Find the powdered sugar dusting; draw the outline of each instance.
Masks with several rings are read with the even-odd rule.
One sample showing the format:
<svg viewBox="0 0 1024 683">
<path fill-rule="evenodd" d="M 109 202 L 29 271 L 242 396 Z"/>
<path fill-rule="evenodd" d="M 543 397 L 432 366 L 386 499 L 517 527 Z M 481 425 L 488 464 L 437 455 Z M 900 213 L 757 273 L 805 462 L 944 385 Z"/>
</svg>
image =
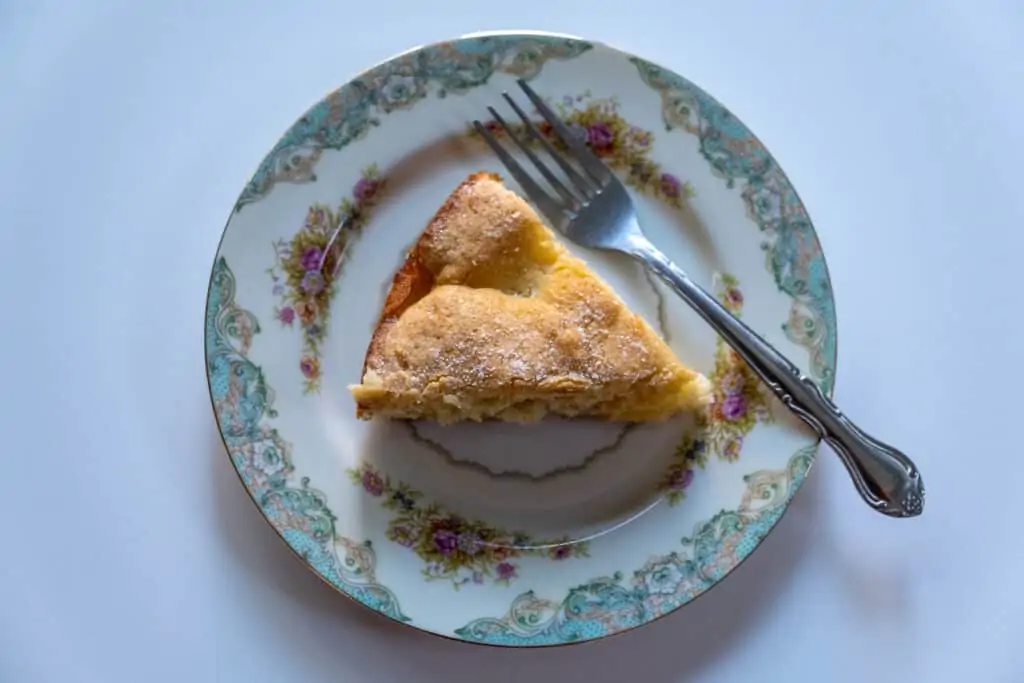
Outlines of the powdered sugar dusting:
<svg viewBox="0 0 1024 683">
<path fill-rule="evenodd" d="M 493 179 L 476 179 L 469 190 L 455 193 L 419 243 L 418 256 L 434 276 L 435 287 L 388 326 L 368 366 L 383 379 L 384 401 L 400 400 L 409 415 L 425 414 L 437 395 L 445 405 L 473 405 L 493 414 L 520 402 L 541 400 L 556 410 L 559 404 L 571 415 L 642 388 L 663 395 L 669 386 L 683 388 L 696 374 L 682 367 L 658 336 L 641 318 L 631 313 L 610 289 L 564 248 L 528 205 Z"/>
</svg>

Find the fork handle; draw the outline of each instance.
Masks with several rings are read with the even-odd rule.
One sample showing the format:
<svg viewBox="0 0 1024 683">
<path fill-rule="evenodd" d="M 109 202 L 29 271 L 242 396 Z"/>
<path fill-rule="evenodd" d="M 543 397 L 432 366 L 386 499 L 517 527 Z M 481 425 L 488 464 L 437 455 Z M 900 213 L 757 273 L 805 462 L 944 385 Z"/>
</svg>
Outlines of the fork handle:
<svg viewBox="0 0 1024 683">
<path fill-rule="evenodd" d="M 748 364 L 778 398 L 836 451 L 849 473 L 857 490 L 865 501 L 878 512 L 894 517 L 915 517 L 923 511 L 925 491 L 920 473 L 908 456 L 864 432 L 847 417 L 821 390 L 815 381 L 802 373 L 794 364 L 731 313 L 711 295 L 693 281 L 645 238 L 637 237 L 632 244 L 631 254 L 657 275 L 699 313 Z"/>
</svg>

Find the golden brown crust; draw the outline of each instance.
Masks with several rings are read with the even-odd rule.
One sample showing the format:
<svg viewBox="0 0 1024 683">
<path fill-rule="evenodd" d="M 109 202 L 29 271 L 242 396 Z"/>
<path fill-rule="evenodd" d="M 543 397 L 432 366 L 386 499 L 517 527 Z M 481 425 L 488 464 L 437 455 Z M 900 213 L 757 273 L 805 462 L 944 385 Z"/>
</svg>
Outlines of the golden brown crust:
<svg viewBox="0 0 1024 683">
<path fill-rule="evenodd" d="M 433 275 L 419 260 L 416 249 L 413 249 L 396 275 L 385 301 L 382 312 L 367 349 L 361 374 L 366 374 L 372 358 L 382 351 L 383 340 L 389 327 L 411 306 L 428 294 L 433 287 Z M 366 415 L 367 407 L 357 403 L 357 416 L 362 417 Z"/>
<path fill-rule="evenodd" d="M 388 327 L 396 320 L 411 306 L 428 294 L 434 286 L 434 276 L 421 257 L 421 253 L 427 243 L 435 239 L 437 231 L 454 211 L 460 191 L 481 180 L 488 179 L 500 182 L 500 176 L 486 172 L 478 172 L 466 178 L 437 211 L 407 256 L 405 261 L 394 277 L 383 307 L 382 312 L 369 343 L 362 368 L 362 375 L 365 376 L 372 358 L 381 351 L 382 343 Z M 364 417 L 369 409 L 365 406 L 357 403 L 357 416 Z"/>
<path fill-rule="evenodd" d="M 361 384 L 351 387 L 360 419 L 379 414 L 396 418 L 426 418 L 444 421 L 493 418 L 531 421 L 546 414 L 579 415 L 636 421 L 658 419 L 702 404 L 708 396 L 706 379 L 682 365 L 649 325 L 626 307 L 608 285 L 565 248 L 524 200 L 504 187 L 498 175 L 478 172 L 462 182 L 434 215 L 395 276 L 365 355 Z"/>
</svg>

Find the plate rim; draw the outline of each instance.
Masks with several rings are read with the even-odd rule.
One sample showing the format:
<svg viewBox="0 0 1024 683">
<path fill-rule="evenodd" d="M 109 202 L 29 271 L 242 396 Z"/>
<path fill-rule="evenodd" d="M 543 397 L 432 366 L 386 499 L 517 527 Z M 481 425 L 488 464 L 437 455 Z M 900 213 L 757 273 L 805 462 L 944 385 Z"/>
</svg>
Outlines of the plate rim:
<svg viewBox="0 0 1024 683">
<path fill-rule="evenodd" d="M 209 315 L 210 303 L 224 243 L 231 222 L 239 206 L 237 199 L 229 210 L 213 256 L 204 304 L 203 354 L 208 397 L 218 435 L 229 463 L 248 499 L 277 537 L 297 560 L 318 579 L 336 593 L 388 623 L 399 625 L 420 633 L 467 645 L 505 649 L 550 649 L 598 642 L 638 630 L 676 614 L 720 586 L 761 547 L 786 516 L 793 502 L 803 489 L 816 463 L 822 439 L 818 436 L 809 435 L 811 443 L 797 451 L 808 456 L 807 469 L 789 498 L 785 501 L 779 515 L 749 553 L 741 558 L 712 584 L 682 604 L 638 624 L 592 637 L 565 642 L 516 644 L 468 639 L 426 628 L 413 622 L 395 618 L 362 602 L 333 583 L 296 549 L 266 515 L 232 458 L 215 400 L 209 361 L 211 343 L 208 325 L 204 322 Z M 592 39 L 569 33 L 530 29 L 496 29 L 465 33 L 449 38 L 419 44 L 392 54 L 354 73 L 304 109 L 278 136 L 276 146 L 293 127 L 295 123 L 331 94 L 380 67 L 407 55 L 452 42 L 493 37 L 516 38 L 538 37 L 578 41 L 610 50 L 626 58 L 638 58 L 668 73 L 682 75 L 673 69 L 643 58 L 633 52 L 601 39 Z M 839 320 L 831 274 L 821 238 L 797 189 L 790 181 L 781 164 L 776 164 L 800 205 L 804 207 L 810 228 L 819 248 L 824 278 L 830 293 L 833 323 L 832 376 L 824 392 L 830 398 L 834 395 L 839 359 Z M 244 183 L 239 198 L 258 173 L 269 153 L 264 153 Z M 706 94 L 731 114 L 732 110 L 719 101 L 697 82 L 687 76 L 681 76 L 697 89 Z M 774 161 L 776 156 L 763 144 L 751 128 L 746 129 Z"/>
</svg>

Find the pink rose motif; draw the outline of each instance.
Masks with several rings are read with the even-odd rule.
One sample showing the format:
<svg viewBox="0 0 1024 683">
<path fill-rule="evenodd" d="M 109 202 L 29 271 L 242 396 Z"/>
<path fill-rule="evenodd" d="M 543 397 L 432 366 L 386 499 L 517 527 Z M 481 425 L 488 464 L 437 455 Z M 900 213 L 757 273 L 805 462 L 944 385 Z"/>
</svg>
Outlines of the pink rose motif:
<svg viewBox="0 0 1024 683">
<path fill-rule="evenodd" d="M 448 556 L 455 552 L 458 547 L 459 542 L 458 535 L 453 531 L 446 529 L 439 529 L 434 533 L 433 542 L 436 549 L 444 556 Z"/>
<path fill-rule="evenodd" d="M 379 474 L 371 470 L 365 470 L 362 476 L 362 485 L 365 491 L 374 497 L 382 495 L 384 488 L 384 483 Z"/>
<path fill-rule="evenodd" d="M 728 421 L 735 421 L 744 415 L 747 407 L 746 401 L 742 394 L 730 394 L 725 399 L 722 405 L 722 414 Z"/>
<path fill-rule="evenodd" d="M 315 302 L 302 300 L 296 304 L 296 312 L 303 323 L 308 325 L 316 319 L 317 309 Z"/>
<path fill-rule="evenodd" d="M 693 469 L 674 469 L 671 474 L 668 481 L 668 487 L 673 490 L 682 490 L 688 487 L 692 482 L 695 475 Z"/>
<path fill-rule="evenodd" d="M 664 195 L 671 198 L 676 198 L 680 196 L 681 188 L 681 183 L 675 176 L 669 173 L 662 173 L 660 180 L 661 190 Z"/>
<path fill-rule="evenodd" d="M 549 554 L 552 559 L 557 560 L 562 560 L 570 557 L 572 553 L 572 548 L 569 543 L 557 545 L 550 549 Z"/>
<path fill-rule="evenodd" d="M 379 181 L 375 179 L 363 177 L 358 180 L 353 189 L 353 195 L 357 202 L 361 203 L 368 201 L 374 197 L 379 187 Z"/>
<path fill-rule="evenodd" d="M 615 136 L 613 132 L 607 124 L 599 121 L 589 126 L 587 130 L 588 140 L 593 149 L 598 150 L 605 150 L 609 148 L 614 144 Z"/>
<path fill-rule="evenodd" d="M 731 308 L 737 308 L 741 307 L 744 301 L 742 293 L 738 288 L 730 287 L 726 293 L 726 299 Z"/>
<path fill-rule="evenodd" d="M 323 253 L 319 247 L 313 246 L 305 250 L 300 259 L 301 266 L 305 270 L 318 270 L 321 264 Z"/>
<path fill-rule="evenodd" d="M 306 355 L 308 356 L 303 356 L 300 362 L 300 370 L 308 379 L 315 379 L 319 374 L 319 365 L 318 360 L 314 357 Z"/>
<path fill-rule="evenodd" d="M 516 577 L 516 567 L 514 564 L 507 562 L 502 562 L 497 565 L 496 570 L 498 579 L 504 581 L 509 581 Z"/>
<path fill-rule="evenodd" d="M 278 311 L 277 318 L 283 323 L 291 326 L 295 318 L 295 310 L 289 306 L 286 306 Z"/>
</svg>

